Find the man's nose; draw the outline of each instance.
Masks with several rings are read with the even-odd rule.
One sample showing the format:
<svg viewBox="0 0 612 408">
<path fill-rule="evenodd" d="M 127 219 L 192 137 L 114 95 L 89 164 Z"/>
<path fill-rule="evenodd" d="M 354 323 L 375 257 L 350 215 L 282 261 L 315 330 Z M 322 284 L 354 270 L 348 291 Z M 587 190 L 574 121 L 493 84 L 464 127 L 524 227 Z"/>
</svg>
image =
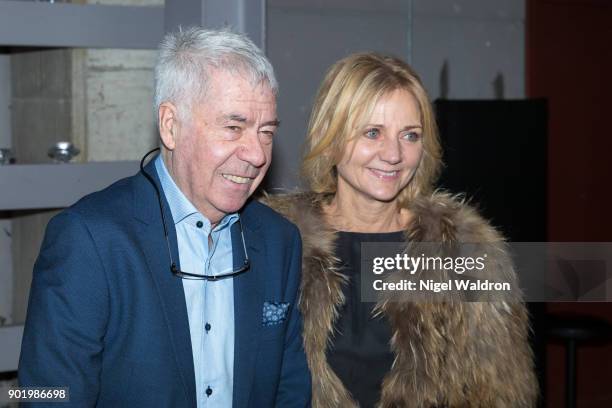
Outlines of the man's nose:
<svg viewBox="0 0 612 408">
<path fill-rule="evenodd" d="M 249 132 L 243 136 L 243 143 L 239 151 L 238 157 L 242 160 L 247 162 L 254 167 L 258 168 L 262 166 L 266 163 L 267 159 L 266 154 L 264 147 L 260 141 L 258 132 L 254 131 L 253 132 Z"/>
<path fill-rule="evenodd" d="M 384 139 L 380 147 L 379 154 L 380 159 L 390 164 L 398 164 L 401 160 L 401 147 L 400 142 L 397 138 L 393 138 L 389 137 Z"/>
</svg>

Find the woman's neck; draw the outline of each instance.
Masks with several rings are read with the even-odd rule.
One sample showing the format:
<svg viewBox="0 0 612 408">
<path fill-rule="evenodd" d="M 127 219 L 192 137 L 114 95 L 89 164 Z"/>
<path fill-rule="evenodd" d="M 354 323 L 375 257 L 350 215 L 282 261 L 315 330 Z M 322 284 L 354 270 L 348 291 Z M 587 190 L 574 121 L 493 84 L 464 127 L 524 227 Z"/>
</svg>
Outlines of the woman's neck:
<svg viewBox="0 0 612 408">
<path fill-rule="evenodd" d="M 401 209 L 396 200 L 391 202 L 382 202 L 362 197 L 357 197 L 353 196 L 349 198 L 338 192 L 328 205 L 324 206 L 323 210 L 327 223 L 331 225 L 335 230 L 354 232 L 394 232 L 404 230 L 407 226 L 411 218 L 410 212 L 406 209 Z"/>
</svg>

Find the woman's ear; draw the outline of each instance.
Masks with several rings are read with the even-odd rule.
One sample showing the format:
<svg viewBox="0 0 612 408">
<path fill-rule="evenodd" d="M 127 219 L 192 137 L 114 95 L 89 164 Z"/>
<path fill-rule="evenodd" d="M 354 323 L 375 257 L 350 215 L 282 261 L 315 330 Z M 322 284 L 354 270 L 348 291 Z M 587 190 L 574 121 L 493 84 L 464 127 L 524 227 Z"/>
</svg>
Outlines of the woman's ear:
<svg viewBox="0 0 612 408">
<path fill-rule="evenodd" d="M 161 141 L 165 148 L 170 151 L 174 150 L 176 143 L 176 138 L 178 135 L 178 128 L 177 109 L 175 105 L 169 102 L 164 102 L 159 106 L 158 115 L 158 125 Z"/>
</svg>

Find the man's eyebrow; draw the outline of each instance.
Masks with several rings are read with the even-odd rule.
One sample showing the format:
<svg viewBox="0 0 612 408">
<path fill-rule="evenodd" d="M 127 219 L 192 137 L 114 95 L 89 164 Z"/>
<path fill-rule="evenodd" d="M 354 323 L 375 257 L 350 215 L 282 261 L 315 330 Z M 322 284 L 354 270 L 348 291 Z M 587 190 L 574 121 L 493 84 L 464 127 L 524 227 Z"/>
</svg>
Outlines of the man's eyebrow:
<svg viewBox="0 0 612 408">
<path fill-rule="evenodd" d="M 235 121 L 243 123 L 247 122 L 247 118 L 241 115 L 237 114 L 230 114 L 228 115 L 224 115 L 223 119 L 224 119 L 227 121 Z"/>
<path fill-rule="evenodd" d="M 274 120 L 265 122 L 261 124 L 261 127 L 268 126 L 272 126 L 279 127 L 281 122 L 277 119 Z"/>
<path fill-rule="evenodd" d="M 223 116 L 224 121 L 233 121 L 242 123 L 246 123 L 248 121 L 247 118 L 241 115 L 237 114 L 229 114 Z M 265 122 L 260 125 L 261 127 L 268 126 L 273 126 L 277 127 L 280 126 L 280 122 L 277 118 L 273 120 Z"/>
</svg>

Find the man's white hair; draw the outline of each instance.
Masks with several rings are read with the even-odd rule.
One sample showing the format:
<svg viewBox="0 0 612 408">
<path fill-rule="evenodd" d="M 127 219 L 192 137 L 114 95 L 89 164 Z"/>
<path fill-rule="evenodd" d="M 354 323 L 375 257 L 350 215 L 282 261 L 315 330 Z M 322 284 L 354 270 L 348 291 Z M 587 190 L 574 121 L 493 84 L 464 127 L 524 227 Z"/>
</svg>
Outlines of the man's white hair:
<svg viewBox="0 0 612 408">
<path fill-rule="evenodd" d="M 260 49 L 245 35 L 233 32 L 227 29 L 221 30 L 209 30 L 198 27 L 191 27 L 166 34 L 160 45 L 158 57 L 155 69 L 155 118 L 161 103 L 170 102 L 178 106 L 190 106 L 193 102 L 205 97 L 211 69 L 216 69 L 235 74 L 245 75 L 254 86 L 265 80 L 276 96 L 278 87 L 272 66 Z"/>
</svg>

